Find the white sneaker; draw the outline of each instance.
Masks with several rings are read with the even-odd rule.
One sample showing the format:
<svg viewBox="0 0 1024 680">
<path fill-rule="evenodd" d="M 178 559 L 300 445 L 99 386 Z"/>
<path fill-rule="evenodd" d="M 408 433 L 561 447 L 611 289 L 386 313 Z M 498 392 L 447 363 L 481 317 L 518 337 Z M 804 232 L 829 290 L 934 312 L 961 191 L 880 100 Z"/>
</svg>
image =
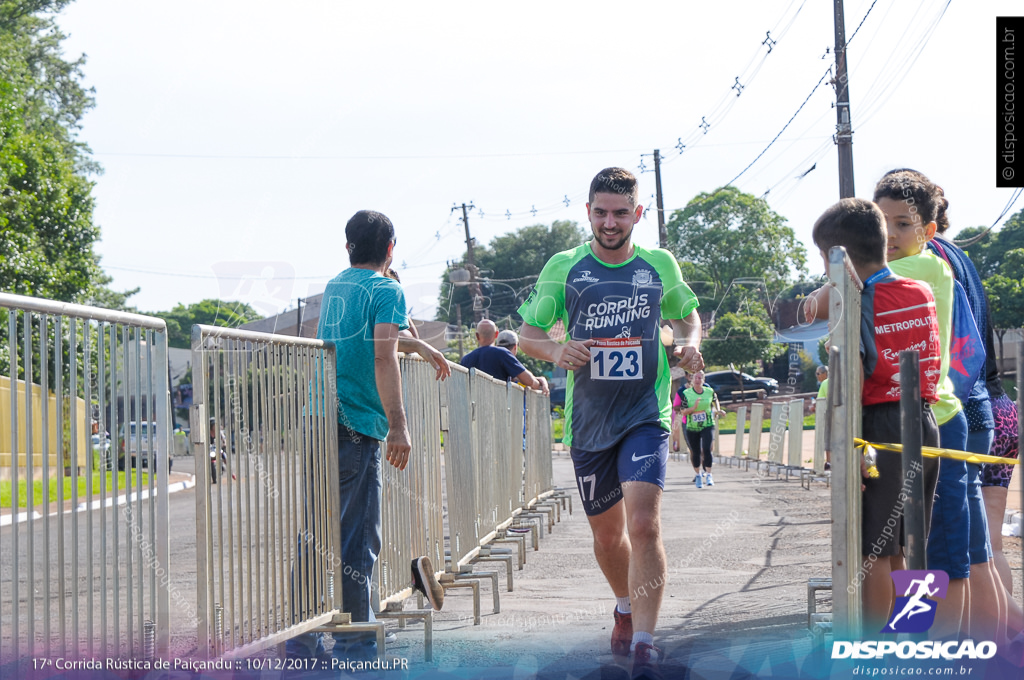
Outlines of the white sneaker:
<svg viewBox="0 0 1024 680">
<path fill-rule="evenodd" d="M 705 485 L 709 487 L 713 486 L 714 484 L 713 477 L 712 479 L 712 475 L 709 471 L 705 477 Z"/>
<path fill-rule="evenodd" d="M 703 475 L 698 473 L 695 477 L 695 485 L 697 489 L 701 489 L 703 485 Z"/>
</svg>

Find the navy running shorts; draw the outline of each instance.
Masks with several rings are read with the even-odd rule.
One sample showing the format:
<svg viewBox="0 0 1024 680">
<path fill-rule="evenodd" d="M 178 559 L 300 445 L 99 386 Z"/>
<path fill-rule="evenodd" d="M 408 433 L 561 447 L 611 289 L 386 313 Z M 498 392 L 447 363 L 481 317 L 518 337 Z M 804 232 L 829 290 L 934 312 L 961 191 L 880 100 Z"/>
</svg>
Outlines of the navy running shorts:
<svg viewBox="0 0 1024 680">
<path fill-rule="evenodd" d="M 670 433 L 656 424 L 651 423 L 638 426 L 628 432 L 618 443 L 607 449 L 596 451 L 587 451 L 571 446 L 570 451 L 575 470 L 577 486 L 581 496 L 585 512 L 589 516 L 599 515 L 614 506 L 622 497 L 621 483 L 625 482 L 638 481 L 653 483 L 663 489 L 668 459 L 668 445 Z"/>
</svg>

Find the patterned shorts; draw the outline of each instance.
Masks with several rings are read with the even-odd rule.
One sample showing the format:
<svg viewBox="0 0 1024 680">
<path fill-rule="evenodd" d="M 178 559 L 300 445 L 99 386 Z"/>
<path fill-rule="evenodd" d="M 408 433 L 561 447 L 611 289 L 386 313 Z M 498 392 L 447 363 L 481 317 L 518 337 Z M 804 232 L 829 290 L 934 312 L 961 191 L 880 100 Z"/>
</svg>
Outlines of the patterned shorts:
<svg viewBox="0 0 1024 680">
<path fill-rule="evenodd" d="M 1017 459 L 1019 454 L 1018 441 L 1018 414 L 1015 404 L 1005 394 L 992 401 L 992 408 L 995 421 L 994 439 L 990 451 L 990 455 L 1007 458 Z M 1005 488 L 1009 486 L 1014 465 L 992 464 L 983 464 L 981 472 L 982 486 L 1000 486 Z"/>
</svg>

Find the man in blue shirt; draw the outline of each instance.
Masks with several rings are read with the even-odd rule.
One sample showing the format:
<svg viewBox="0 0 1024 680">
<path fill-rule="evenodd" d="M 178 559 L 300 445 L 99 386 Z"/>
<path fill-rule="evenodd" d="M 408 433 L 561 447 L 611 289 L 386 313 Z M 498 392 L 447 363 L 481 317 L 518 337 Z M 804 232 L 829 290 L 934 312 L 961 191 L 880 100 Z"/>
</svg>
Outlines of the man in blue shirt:
<svg viewBox="0 0 1024 680">
<path fill-rule="evenodd" d="M 529 388 L 543 389 L 539 380 L 518 361 L 513 352 L 506 348 L 493 345 L 499 333 L 496 326 L 492 320 L 484 319 L 477 324 L 476 336 L 479 347 L 463 357 L 460 363 L 467 368 L 475 368 L 501 381 L 514 380 Z M 513 331 L 500 331 L 506 344 L 511 340 L 512 348 L 517 345 L 518 338 Z"/>
<path fill-rule="evenodd" d="M 374 621 L 371 605 L 371 574 L 381 547 L 381 445 L 383 441 L 387 463 L 404 471 L 411 453 L 411 441 L 404 410 L 398 352 L 415 352 L 435 367 L 437 379 L 446 379 L 452 370 L 442 355 L 434 348 L 409 334 L 405 297 L 398 282 L 384 275 L 396 242 L 393 224 L 385 215 L 372 211 L 359 211 L 347 222 L 345 230 L 350 266 L 326 285 L 316 337 L 333 342 L 336 348 L 339 476 L 341 507 L 343 584 L 342 597 L 344 610 L 352 615 L 352 622 Z M 370 660 L 377 657 L 375 637 L 364 633 L 335 633 L 334 659 Z M 440 609 L 444 593 L 434 576 L 432 566 L 425 556 L 413 560 L 413 585 L 426 595 L 435 609 Z M 288 641 L 285 652 L 292 657 L 325 656 L 322 641 L 318 634 L 303 634 Z"/>
</svg>

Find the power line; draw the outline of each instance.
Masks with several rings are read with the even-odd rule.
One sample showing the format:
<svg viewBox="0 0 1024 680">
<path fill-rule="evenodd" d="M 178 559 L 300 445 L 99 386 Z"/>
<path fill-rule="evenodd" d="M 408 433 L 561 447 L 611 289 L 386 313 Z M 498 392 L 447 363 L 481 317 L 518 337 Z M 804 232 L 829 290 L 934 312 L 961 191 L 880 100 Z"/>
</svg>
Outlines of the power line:
<svg viewBox="0 0 1024 680">
<path fill-rule="evenodd" d="M 966 248 L 979 242 L 985 238 L 1012 208 L 1013 206 L 1024 192 L 1024 188 L 1016 188 L 1003 210 L 991 225 L 978 234 L 968 239 L 960 240 L 954 240 L 953 243 L 961 248 Z"/>
<path fill-rule="evenodd" d="M 115 152 L 93 152 L 94 156 L 156 158 L 196 159 L 203 160 L 375 160 L 426 160 L 496 158 L 576 155 L 633 153 L 642 151 L 638 149 L 619 149 L 613 150 L 547 151 L 511 153 L 456 154 L 420 155 L 263 155 L 237 154 L 186 154 Z"/>
<path fill-rule="evenodd" d="M 726 184 L 731 185 L 744 174 L 766 153 L 793 121 L 824 81 L 826 77 L 831 74 L 831 66 L 822 76 L 812 90 L 776 136 L 743 170 Z"/>
</svg>

